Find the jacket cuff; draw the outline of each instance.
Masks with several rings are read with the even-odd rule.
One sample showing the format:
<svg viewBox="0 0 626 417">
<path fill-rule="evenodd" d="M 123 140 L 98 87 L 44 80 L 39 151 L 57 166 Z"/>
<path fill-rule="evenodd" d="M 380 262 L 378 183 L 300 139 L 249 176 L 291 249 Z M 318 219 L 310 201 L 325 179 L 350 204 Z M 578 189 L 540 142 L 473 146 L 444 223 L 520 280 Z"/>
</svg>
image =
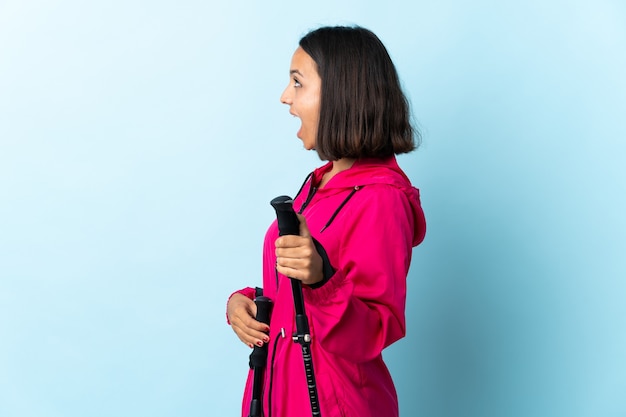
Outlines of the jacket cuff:
<svg viewBox="0 0 626 417">
<path fill-rule="evenodd" d="M 323 270 L 322 268 L 323 275 L 323 279 L 319 282 L 312 284 L 308 285 L 309 288 L 316 289 L 322 287 L 325 283 L 329 281 L 331 277 L 335 274 L 335 268 L 331 264 L 327 253 L 321 243 L 314 238 L 312 238 L 313 242 L 318 253 L 322 259 L 323 265 Z"/>
<path fill-rule="evenodd" d="M 332 277 L 332 279 L 327 280 L 325 284 L 317 288 L 311 288 L 311 286 L 303 286 L 303 294 L 307 302 L 315 305 L 330 304 L 335 297 L 334 295 L 338 292 L 340 288 L 346 285 L 347 280 L 345 275 L 338 269 Z"/>
</svg>

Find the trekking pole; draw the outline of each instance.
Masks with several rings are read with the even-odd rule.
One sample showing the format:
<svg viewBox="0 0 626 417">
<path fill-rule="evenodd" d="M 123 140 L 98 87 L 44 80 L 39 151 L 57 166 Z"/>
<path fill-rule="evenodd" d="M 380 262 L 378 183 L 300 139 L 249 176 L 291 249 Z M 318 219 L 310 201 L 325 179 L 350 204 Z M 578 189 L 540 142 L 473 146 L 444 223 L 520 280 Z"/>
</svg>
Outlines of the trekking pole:
<svg viewBox="0 0 626 417">
<path fill-rule="evenodd" d="M 263 346 L 254 346 L 253 351 L 250 355 L 249 365 L 253 372 L 252 400 L 251 400 L 249 417 L 262 417 L 262 403 L 263 383 L 264 371 L 266 367 L 268 351 L 267 344 L 264 343 Z M 256 320 L 269 325 L 272 306 L 272 301 L 268 298 L 261 295 L 255 298 L 254 301 L 257 307 Z"/>
<path fill-rule="evenodd" d="M 321 417 L 317 389 L 314 372 L 311 352 L 310 350 L 311 338 L 308 320 L 305 313 L 301 281 L 290 277 L 293 295 L 295 311 L 296 332 L 293 336 L 293 342 L 301 344 L 307 383 L 312 414 L 313 417 Z M 281 196 L 273 199 L 270 203 L 276 211 L 278 227 L 280 236 L 287 235 L 299 235 L 299 221 L 293 208 L 293 200 L 287 196 Z"/>
</svg>

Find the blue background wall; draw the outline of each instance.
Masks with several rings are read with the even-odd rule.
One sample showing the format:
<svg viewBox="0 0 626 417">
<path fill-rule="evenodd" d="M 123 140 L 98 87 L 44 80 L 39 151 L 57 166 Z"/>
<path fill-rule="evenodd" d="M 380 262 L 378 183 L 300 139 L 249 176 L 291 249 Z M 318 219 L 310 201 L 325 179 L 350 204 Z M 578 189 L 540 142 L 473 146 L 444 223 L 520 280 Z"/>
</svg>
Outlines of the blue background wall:
<svg viewBox="0 0 626 417">
<path fill-rule="evenodd" d="M 290 57 L 301 35 L 322 24 L 359 24 L 374 30 L 389 47 L 425 138 L 419 151 L 399 160 L 421 192 L 430 227 L 425 243 L 416 249 L 409 281 L 407 337 L 384 352 L 396 380 L 403 416 L 458 417 L 616 417 L 626 415 L 626 320 L 625 202 L 626 7 L 622 1 L 436 2 L 414 1 L 309 3 L 234 1 L 218 6 L 199 1 L 114 1 L 105 2 L 0 0 L 0 417 L 161 416 L 237 416 L 249 352 L 224 323 L 225 300 L 234 288 L 260 284 L 261 241 L 273 214 L 267 202 L 276 195 L 295 193 L 305 174 L 320 163 L 315 154 L 304 152 L 295 134 L 299 124 L 277 100 L 287 82 Z"/>
</svg>

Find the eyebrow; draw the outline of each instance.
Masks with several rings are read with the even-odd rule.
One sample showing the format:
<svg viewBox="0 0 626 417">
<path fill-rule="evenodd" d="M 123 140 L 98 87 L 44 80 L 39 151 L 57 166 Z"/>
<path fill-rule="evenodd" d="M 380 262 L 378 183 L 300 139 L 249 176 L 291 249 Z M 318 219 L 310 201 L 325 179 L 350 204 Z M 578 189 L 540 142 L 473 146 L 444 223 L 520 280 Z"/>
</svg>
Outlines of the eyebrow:
<svg viewBox="0 0 626 417">
<path fill-rule="evenodd" d="M 297 69 L 293 69 L 289 71 L 290 75 L 297 74 L 301 76 L 303 76 L 303 74 Z"/>
</svg>

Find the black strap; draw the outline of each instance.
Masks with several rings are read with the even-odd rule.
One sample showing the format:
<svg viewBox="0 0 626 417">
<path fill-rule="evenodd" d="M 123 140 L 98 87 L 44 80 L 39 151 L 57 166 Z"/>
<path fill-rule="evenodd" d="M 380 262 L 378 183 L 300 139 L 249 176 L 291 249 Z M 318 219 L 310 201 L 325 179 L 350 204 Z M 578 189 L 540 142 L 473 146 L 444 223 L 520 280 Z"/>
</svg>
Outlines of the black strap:
<svg viewBox="0 0 626 417">
<path fill-rule="evenodd" d="M 322 259 L 323 263 L 323 279 L 319 282 L 309 285 L 309 287 L 314 289 L 322 286 L 335 274 L 336 270 L 331 264 L 327 253 L 321 243 L 314 238 L 312 238 L 316 249 Z"/>
</svg>

